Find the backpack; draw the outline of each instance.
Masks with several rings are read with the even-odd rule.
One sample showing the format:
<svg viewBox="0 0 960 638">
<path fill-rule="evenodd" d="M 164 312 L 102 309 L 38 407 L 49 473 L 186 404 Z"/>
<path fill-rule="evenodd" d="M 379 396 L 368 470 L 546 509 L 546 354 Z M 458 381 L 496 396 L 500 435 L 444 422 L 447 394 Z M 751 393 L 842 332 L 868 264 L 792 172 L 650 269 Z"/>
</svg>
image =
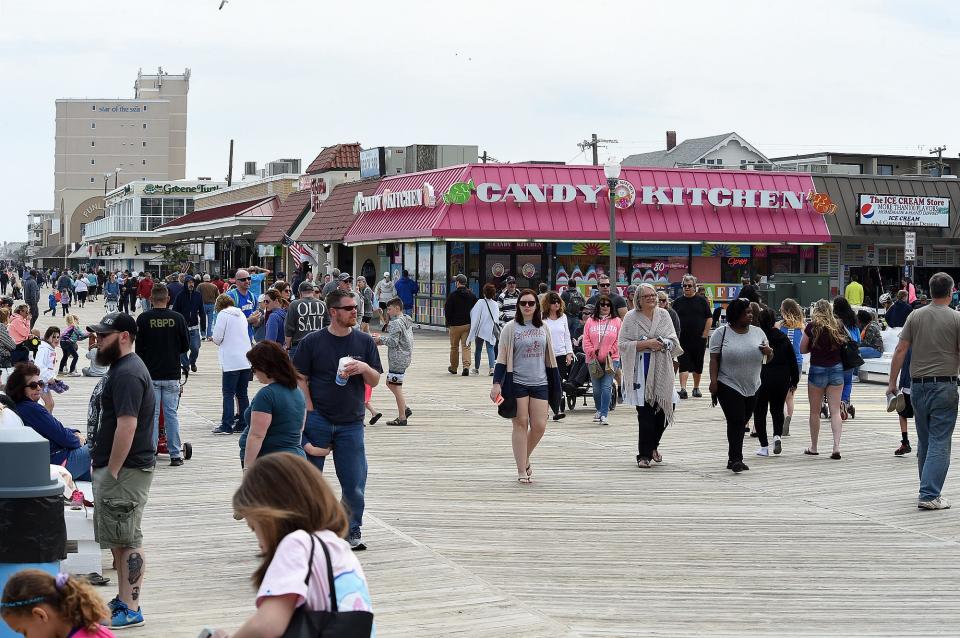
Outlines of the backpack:
<svg viewBox="0 0 960 638">
<path fill-rule="evenodd" d="M 569 300 L 565 302 L 567 309 L 567 314 L 578 314 L 586 304 L 586 299 L 578 287 L 574 286 L 567 289 Z"/>
</svg>

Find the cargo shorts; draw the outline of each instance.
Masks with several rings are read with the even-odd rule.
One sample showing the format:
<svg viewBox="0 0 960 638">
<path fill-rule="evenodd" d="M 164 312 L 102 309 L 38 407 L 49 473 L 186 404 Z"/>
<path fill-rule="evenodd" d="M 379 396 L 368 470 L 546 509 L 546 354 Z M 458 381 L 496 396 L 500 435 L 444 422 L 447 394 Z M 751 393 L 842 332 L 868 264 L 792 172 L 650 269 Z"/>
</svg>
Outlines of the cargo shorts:
<svg viewBox="0 0 960 638">
<path fill-rule="evenodd" d="M 94 515 L 95 540 L 102 546 L 109 548 L 141 548 L 143 540 L 141 522 L 153 477 L 153 468 L 121 468 L 118 479 L 114 479 L 107 467 L 93 469 Z"/>
</svg>

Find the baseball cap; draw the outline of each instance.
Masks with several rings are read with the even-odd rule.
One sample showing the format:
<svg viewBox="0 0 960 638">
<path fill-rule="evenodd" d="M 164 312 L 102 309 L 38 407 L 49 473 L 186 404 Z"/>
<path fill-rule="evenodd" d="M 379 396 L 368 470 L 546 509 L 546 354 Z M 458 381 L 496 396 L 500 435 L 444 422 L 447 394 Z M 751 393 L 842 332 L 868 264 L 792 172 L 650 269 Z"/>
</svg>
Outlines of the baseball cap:
<svg viewBox="0 0 960 638">
<path fill-rule="evenodd" d="M 203 277 L 203 281 L 205 282 L 209 282 L 211 279 L 209 274 L 204 274 Z"/>
<path fill-rule="evenodd" d="M 338 276 L 339 281 L 344 282 L 352 281 L 353 277 L 349 274 L 351 273 L 343 272 Z"/>
<path fill-rule="evenodd" d="M 390 273 L 388 272 L 384 272 L 383 275 L 384 278 L 388 278 L 390 277 Z"/>
<path fill-rule="evenodd" d="M 516 283 L 516 278 L 513 276 L 509 276 L 505 279 L 505 283 Z"/>
<path fill-rule="evenodd" d="M 463 273 L 459 274 L 455 277 L 455 281 L 460 284 L 466 285 L 468 282 L 467 278 Z"/>
<path fill-rule="evenodd" d="M 890 294 L 889 293 L 885 293 L 881 295 L 879 300 L 881 304 L 889 302 L 892 299 Z"/>
<path fill-rule="evenodd" d="M 268 296 L 265 294 L 261 294 L 258 298 L 258 303 L 262 303 L 269 300 Z"/>
<path fill-rule="evenodd" d="M 88 332 L 107 334 L 117 332 L 127 332 L 134 336 L 137 334 L 137 325 L 135 319 L 131 316 L 122 312 L 116 312 L 105 315 L 98 324 L 91 325 L 86 328 Z"/>
<path fill-rule="evenodd" d="M 302 292 L 313 291 L 315 290 L 313 283 L 307 280 L 301 282 L 298 287 L 298 291 L 302 293 Z"/>
</svg>

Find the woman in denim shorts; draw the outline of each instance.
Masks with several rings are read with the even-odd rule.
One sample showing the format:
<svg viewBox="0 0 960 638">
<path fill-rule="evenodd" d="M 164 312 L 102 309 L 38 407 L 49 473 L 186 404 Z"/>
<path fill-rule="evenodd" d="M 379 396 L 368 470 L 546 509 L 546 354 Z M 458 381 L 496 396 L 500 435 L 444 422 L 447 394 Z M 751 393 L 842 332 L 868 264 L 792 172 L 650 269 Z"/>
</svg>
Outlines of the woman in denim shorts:
<svg viewBox="0 0 960 638">
<path fill-rule="evenodd" d="M 808 376 L 808 395 L 810 410 L 810 423 L 811 445 L 803 452 L 808 455 L 818 455 L 817 446 L 820 427 L 820 408 L 825 394 L 829 405 L 833 444 L 832 459 L 841 459 L 839 449 L 842 430 L 841 409 L 841 395 L 844 383 L 844 373 L 841 361 L 841 350 L 848 337 L 846 332 L 835 316 L 829 301 L 821 299 L 815 304 L 811 314 L 811 322 L 805 327 L 800 348 L 802 353 L 811 355 Z"/>
</svg>

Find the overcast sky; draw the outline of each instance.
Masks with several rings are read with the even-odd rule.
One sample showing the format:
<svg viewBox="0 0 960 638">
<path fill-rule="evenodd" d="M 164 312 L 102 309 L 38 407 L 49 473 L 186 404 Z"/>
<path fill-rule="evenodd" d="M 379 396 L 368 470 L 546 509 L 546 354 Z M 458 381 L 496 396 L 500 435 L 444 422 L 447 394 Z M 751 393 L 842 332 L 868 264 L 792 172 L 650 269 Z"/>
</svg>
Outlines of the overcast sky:
<svg viewBox="0 0 960 638">
<path fill-rule="evenodd" d="M 501 161 L 546 160 L 589 163 L 576 144 L 594 132 L 621 142 L 601 151 L 601 159 L 664 148 L 664 130 L 675 129 L 680 140 L 735 130 L 768 156 L 829 150 L 922 154 L 942 143 L 954 158 L 960 149 L 954 113 L 960 91 L 950 70 L 960 55 L 960 39 L 956 39 L 960 3 L 944 1 L 742 2 L 515 0 L 468 3 L 404 1 L 231 0 L 219 11 L 220 0 L 104 1 L 0 0 L 0 134 L 6 189 L 0 204 L 2 240 L 24 240 L 28 209 L 53 207 L 54 100 L 61 97 L 132 98 L 137 70 L 179 72 L 191 67 L 186 177 L 225 177 L 229 138 L 236 140 L 235 173 L 242 172 L 242 161 L 298 157 L 307 163 L 327 144 L 358 141 L 365 146 L 423 143 L 475 144 Z"/>
</svg>

